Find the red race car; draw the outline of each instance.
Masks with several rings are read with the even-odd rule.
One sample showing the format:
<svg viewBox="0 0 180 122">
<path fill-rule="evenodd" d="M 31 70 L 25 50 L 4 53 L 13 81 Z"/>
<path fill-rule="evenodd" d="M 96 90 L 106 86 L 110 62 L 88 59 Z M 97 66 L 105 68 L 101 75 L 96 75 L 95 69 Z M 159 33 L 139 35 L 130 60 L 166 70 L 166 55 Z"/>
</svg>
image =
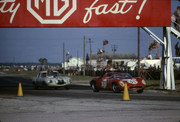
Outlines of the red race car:
<svg viewBox="0 0 180 122">
<path fill-rule="evenodd" d="M 94 92 L 99 92 L 99 90 L 112 90 L 116 93 L 124 90 L 125 83 L 127 83 L 128 89 L 128 90 L 133 91 L 135 90 L 136 91 L 141 94 L 146 86 L 146 82 L 144 81 L 145 80 L 139 77 L 137 78 L 132 77 L 130 74 L 126 73 L 111 72 L 107 72 L 109 73 L 105 73 L 102 77 L 97 77 L 93 78 L 90 82 L 90 86 L 91 86 Z"/>
</svg>

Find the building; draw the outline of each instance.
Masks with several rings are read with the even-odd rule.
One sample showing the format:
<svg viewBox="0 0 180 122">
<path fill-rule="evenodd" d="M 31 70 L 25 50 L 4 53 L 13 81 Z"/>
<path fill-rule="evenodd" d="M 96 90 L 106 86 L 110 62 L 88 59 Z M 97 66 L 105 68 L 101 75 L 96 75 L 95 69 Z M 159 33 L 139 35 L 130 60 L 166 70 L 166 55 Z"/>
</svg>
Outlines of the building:
<svg viewBox="0 0 180 122">
<path fill-rule="evenodd" d="M 81 67 L 82 64 L 83 66 L 83 59 L 79 58 L 70 58 L 69 60 L 63 63 L 62 62 L 62 67 L 66 69 L 74 68 Z"/>
<path fill-rule="evenodd" d="M 94 67 L 102 66 L 106 66 L 109 62 L 110 63 L 113 65 L 120 66 L 126 64 L 126 62 L 136 60 L 137 58 L 136 54 L 134 53 L 103 53 L 99 55 L 96 53 L 92 53 L 91 62 L 93 64 L 90 64 Z M 89 62 L 87 63 L 90 63 L 90 59 Z"/>
</svg>

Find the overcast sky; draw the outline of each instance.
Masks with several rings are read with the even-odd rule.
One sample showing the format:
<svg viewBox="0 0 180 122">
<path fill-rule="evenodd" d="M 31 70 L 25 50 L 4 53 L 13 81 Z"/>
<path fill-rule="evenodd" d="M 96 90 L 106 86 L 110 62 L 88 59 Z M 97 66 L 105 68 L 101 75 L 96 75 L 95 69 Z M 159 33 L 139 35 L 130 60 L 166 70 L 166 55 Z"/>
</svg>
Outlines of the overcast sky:
<svg viewBox="0 0 180 122">
<path fill-rule="evenodd" d="M 38 62 L 38 58 L 47 58 L 49 62 L 54 63 L 58 63 L 62 62 L 63 58 L 63 51 L 62 47 L 64 41 L 65 47 L 66 52 L 70 52 L 73 57 L 77 57 L 77 52 L 79 52 L 79 57 L 83 57 L 83 39 L 85 35 L 87 42 L 90 37 L 92 41 L 92 52 L 96 52 L 103 47 L 103 40 L 108 40 L 109 44 L 105 46 L 105 52 L 112 52 L 112 45 L 117 45 L 117 52 L 132 52 L 137 53 L 137 27 L 130 28 L 118 27 L 116 28 L 0 28 L 0 62 L 17 62 L 15 63 L 22 62 Z M 150 42 L 151 37 L 146 34 L 141 28 L 141 56 L 145 57 L 148 53 L 148 46 Z M 162 39 L 162 27 L 154 27 L 150 29 Z M 172 13 L 180 3 L 178 0 L 172 0 Z M 174 56 L 174 45 L 179 40 L 172 35 L 173 53 Z M 89 53 L 89 43 L 86 43 L 86 53 Z M 156 51 L 161 54 L 161 49 Z"/>
</svg>

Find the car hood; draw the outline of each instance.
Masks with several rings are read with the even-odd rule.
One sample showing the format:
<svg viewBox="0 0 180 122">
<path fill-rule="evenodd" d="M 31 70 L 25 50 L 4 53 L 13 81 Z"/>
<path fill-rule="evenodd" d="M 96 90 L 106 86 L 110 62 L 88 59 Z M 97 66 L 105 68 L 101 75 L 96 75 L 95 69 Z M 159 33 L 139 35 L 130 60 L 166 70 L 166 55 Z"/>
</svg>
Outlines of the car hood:
<svg viewBox="0 0 180 122">
<path fill-rule="evenodd" d="M 69 77 L 61 76 L 53 77 L 55 76 L 49 76 L 46 78 L 51 79 L 63 80 L 61 79 L 65 80 L 69 80 L 70 78 Z"/>
<path fill-rule="evenodd" d="M 127 82 L 127 83 L 135 85 L 139 83 L 139 81 L 135 78 L 130 78 L 128 79 L 122 79 L 123 82 Z"/>
</svg>

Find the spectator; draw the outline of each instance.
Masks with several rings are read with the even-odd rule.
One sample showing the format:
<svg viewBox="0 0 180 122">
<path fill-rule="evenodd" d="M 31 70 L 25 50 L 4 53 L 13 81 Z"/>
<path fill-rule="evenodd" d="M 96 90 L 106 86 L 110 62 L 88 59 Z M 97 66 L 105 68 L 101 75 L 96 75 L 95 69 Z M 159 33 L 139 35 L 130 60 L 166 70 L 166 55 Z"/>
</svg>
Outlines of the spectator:
<svg viewBox="0 0 180 122">
<path fill-rule="evenodd" d="M 172 17 L 173 22 L 174 20 L 174 25 L 176 30 L 179 31 L 180 19 L 180 6 L 178 6 L 176 10 L 173 14 Z"/>
<path fill-rule="evenodd" d="M 152 60 L 152 56 L 149 52 L 149 56 L 148 54 L 147 58 L 148 59 Z"/>
<path fill-rule="evenodd" d="M 180 47 L 178 47 L 179 43 L 178 41 L 175 46 L 175 51 L 176 57 L 179 57 L 180 55 Z"/>
<path fill-rule="evenodd" d="M 156 55 L 156 59 L 160 59 L 159 55 L 157 53 Z"/>
</svg>

